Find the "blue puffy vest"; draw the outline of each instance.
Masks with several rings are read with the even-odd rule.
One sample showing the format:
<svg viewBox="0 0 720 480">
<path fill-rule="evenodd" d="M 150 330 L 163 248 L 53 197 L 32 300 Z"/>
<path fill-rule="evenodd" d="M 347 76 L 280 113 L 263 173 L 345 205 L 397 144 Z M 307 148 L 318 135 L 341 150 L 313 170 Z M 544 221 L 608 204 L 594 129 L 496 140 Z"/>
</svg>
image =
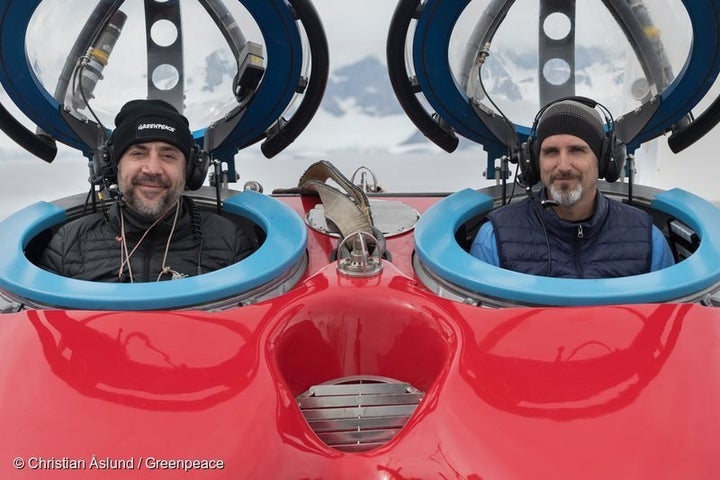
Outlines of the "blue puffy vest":
<svg viewBox="0 0 720 480">
<path fill-rule="evenodd" d="M 636 208 L 607 198 L 598 191 L 595 214 L 588 221 L 573 222 L 560 219 L 551 208 L 544 208 L 537 200 L 529 198 L 492 211 L 488 216 L 494 228 L 501 268 L 536 275 L 570 278 L 608 278 L 647 273 L 651 269 L 652 220 L 648 213 Z"/>
</svg>

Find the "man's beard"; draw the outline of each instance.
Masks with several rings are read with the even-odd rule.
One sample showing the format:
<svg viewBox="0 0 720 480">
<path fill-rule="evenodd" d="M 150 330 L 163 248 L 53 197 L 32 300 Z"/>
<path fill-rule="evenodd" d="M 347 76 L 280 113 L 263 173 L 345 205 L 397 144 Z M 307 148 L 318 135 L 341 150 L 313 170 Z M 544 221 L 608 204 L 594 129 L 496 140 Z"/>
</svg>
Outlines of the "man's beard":
<svg viewBox="0 0 720 480">
<path fill-rule="evenodd" d="M 561 206 L 569 207 L 577 203 L 580 199 L 583 192 L 582 184 L 578 184 L 575 188 L 559 188 L 552 182 L 548 189 L 551 198 Z"/>
<path fill-rule="evenodd" d="M 156 218 L 169 210 L 178 200 L 184 189 L 182 182 L 174 187 L 170 181 L 160 176 L 155 176 L 140 174 L 126 182 L 122 182 L 119 186 L 123 196 L 123 200 L 127 206 L 141 215 L 150 218 Z M 151 200 L 145 199 L 136 194 L 136 186 L 141 183 L 150 183 L 167 188 L 164 194 Z"/>
</svg>

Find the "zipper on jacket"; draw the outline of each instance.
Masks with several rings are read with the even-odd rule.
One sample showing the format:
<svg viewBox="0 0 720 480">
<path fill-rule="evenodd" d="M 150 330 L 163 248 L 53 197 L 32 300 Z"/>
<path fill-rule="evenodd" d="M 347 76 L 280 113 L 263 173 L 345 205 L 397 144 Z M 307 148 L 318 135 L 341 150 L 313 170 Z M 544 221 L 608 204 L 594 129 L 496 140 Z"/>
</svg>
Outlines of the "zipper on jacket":
<svg viewBox="0 0 720 480">
<path fill-rule="evenodd" d="M 577 231 L 577 236 L 578 240 L 574 242 L 574 254 L 576 261 L 576 269 L 578 274 L 578 278 L 584 278 L 584 266 L 583 261 L 581 257 L 581 245 L 584 234 L 582 224 L 578 224 Z"/>
</svg>

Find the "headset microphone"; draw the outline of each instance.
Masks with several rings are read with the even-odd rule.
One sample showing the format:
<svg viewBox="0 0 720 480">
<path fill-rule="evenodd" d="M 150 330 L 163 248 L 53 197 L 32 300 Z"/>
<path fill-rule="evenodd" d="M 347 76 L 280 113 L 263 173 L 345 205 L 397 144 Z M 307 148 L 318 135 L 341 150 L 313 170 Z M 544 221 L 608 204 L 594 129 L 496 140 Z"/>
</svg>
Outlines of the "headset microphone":
<svg viewBox="0 0 720 480">
<path fill-rule="evenodd" d="M 559 205 L 559 203 L 553 200 L 549 199 L 542 199 L 537 198 L 533 191 L 531 186 L 525 186 L 525 190 L 528 196 L 532 202 L 538 203 L 545 209 Z"/>
<path fill-rule="evenodd" d="M 111 184 L 107 181 L 101 182 L 101 189 L 99 193 L 99 197 L 101 200 L 108 199 L 116 201 L 120 206 L 124 206 L 124 195 L 117 184 Z"/>
</svg>

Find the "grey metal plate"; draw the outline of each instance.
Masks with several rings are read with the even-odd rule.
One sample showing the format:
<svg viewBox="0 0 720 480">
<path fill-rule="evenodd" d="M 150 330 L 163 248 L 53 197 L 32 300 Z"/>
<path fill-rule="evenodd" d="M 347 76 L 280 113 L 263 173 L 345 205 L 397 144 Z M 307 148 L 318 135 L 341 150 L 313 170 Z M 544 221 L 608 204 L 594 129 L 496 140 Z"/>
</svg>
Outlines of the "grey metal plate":
<svg viewBox="0 0 720 480">
<path fill-rule="evenodd" d="M 398 201 L 384 200 L 377 200 L 371 199 L 369 202 L 374 224 L 386 237 L 390 237 L 404 233 L 412 230 L 420 216 L 419 212 L 411 206 Z M 332 236 L 339 237 L 338 233 L 331 230 L 326 221 L 323 204 L 318 204 L 308 212 L 305 219 L 308 226 L 317 231 Z"/>
<path fill-rule="evenodd" d="M 297 396 L 298 405 L 309 424 L 321 440 L 331 447 L 341 450 L 359 452 L 375 448 L 389 441 L 400 431 L 422 400 L 424 393 L 404 382 L 385 377 L 371 376 L 352 376 L 340 378 L 320 385 L 314 385 L 304 393 Z"/>
</svg>

